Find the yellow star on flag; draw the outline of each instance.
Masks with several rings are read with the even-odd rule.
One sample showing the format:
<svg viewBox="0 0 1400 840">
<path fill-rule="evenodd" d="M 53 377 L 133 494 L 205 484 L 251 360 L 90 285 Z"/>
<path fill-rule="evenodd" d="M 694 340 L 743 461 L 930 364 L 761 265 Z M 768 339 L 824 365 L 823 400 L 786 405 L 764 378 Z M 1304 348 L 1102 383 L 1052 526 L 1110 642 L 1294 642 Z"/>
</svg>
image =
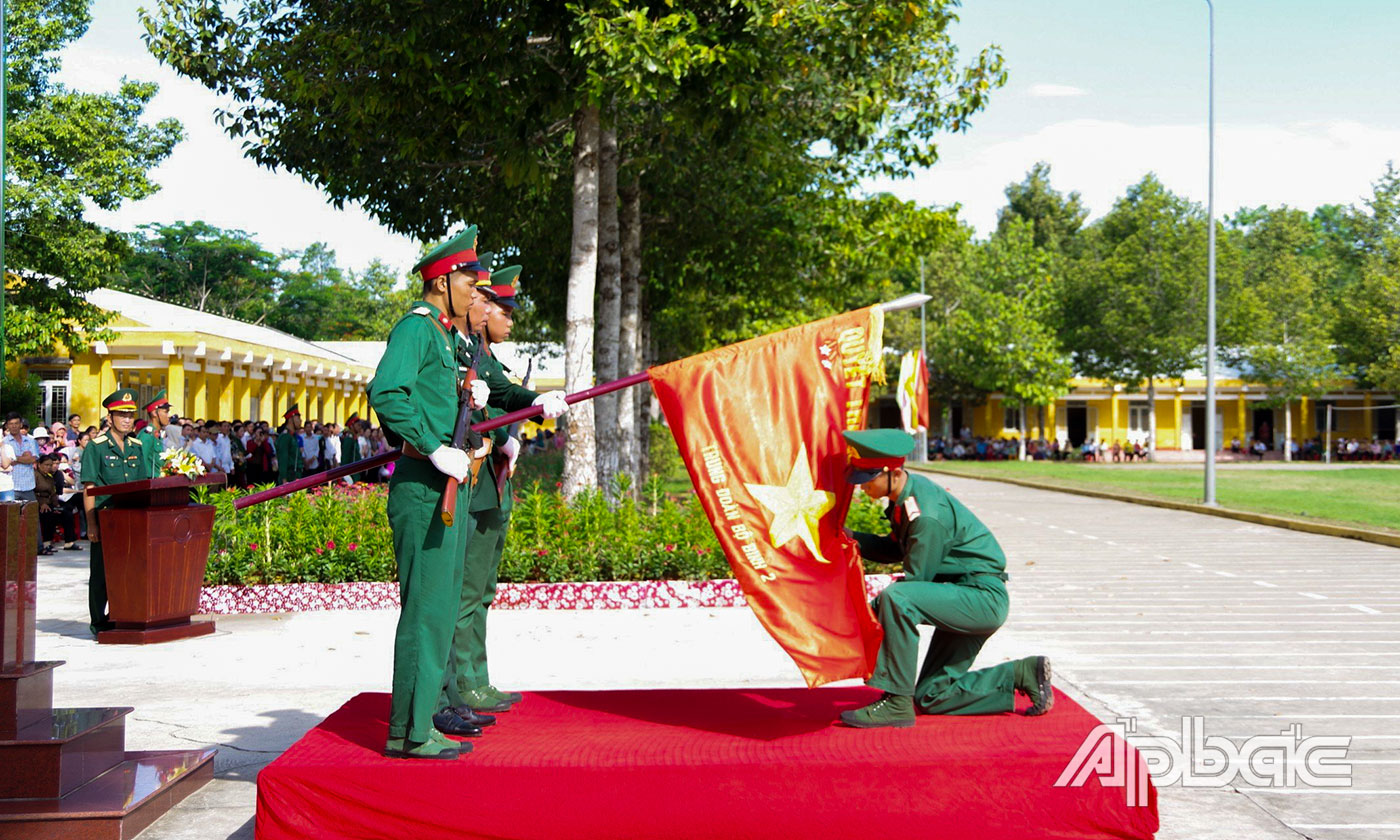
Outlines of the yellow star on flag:
<svg viewBox="0 0 1400 840">
<path fill-rule="evenodd" d="M 775 486 L 756 484 L 745 484 L 746 490 L 772 514 L 769 534 L 772 545 L 776 548 L 797 537 L 804 543 L 819 562 L 828 563 L 818 549 L 818 527 L 820 518 L 834 507 L 835 497 L 833 493 L 816 489 L 811 473 L 806 449 L 804 443 L 799 449 L 796 459 L 785 485 Z"/>
</svg>

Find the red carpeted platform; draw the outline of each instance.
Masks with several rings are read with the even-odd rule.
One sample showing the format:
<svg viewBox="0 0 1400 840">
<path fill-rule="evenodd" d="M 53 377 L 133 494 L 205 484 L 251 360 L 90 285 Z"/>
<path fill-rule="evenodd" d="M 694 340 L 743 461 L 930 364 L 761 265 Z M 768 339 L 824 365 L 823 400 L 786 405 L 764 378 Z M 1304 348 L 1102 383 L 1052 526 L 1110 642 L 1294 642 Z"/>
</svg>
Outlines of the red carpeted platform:
<svg viewBox="0 0 1400 840">
<path fill-rule="evenodd" d="M 1144 806 L 1129 806 L 1124 788 L 1101 786 L 1096 776 L 1080 787 L 1053 786 L 1097 720 L 1062 693 L 1049 716 L 920 717 L 914 729 L 860 731 L 831 725 L 837 714 L 879 696 L 865 687 L 820 689 L 576 691 L 534 693 L 474 742 L 475 752 L 454 762 L 390 760 L 380 755 L 387 731 L 388 695 L 364 693 L 352 699 L 259 773 L 256 827 L 257 840 L 316 838 L 513 838 L 547 840 L 642 838 L 762 838 L 928 837 L 933 838 L 1151 838 L 1158 827 L 1155 788 Z"/>
</svg>

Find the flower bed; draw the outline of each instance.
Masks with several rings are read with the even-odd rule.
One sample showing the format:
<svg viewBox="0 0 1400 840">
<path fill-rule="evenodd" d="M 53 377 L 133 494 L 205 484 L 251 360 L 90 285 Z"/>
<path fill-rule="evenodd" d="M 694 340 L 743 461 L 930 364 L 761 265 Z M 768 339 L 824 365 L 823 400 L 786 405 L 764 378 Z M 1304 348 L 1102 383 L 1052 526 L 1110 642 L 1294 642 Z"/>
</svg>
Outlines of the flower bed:
<svg viewBox="0 0 1400 840">
<path fill-rule="evenodd" d="M 599 492 L 583 492 L 571 500 L 535 481 L 517 496 L 501 564 L 500 580 L 510 583 L 677 581 L 721 581 L 732 574 L 710 526 L 694 494 L 663 494 L 661 481 L 654 479 L 614 505 Z M 233 490 L 198 494 L 217 509 L 205 585 L 209 586 L 262 587 L 285 584 L 342 584 L 379 582 L 393 586 L 396 570 L 386 511 L 387 486 L 375 484 L 335 485 L 292 495 L 235 512 L 232 503 L 243 491 Z M 856 530 L 881 531 L 886 527 L 879 507 L 864 498 L 854 503 L 847 523 Z"/>
<path fill-rule="evenodd" d="M 744 606 L 746 602 L 736 580 L 731 578 L 699 581 L 662 580 L 543 583 L 502 583 L 492 609 L 641 609 Z M 310 583 L 245 586 L 218 585 L 204 587 L 199 602 L 200 614 L 243 614 L 349 610 L 395 609 L 399 606 L 398 585 L 390 582 L 356 582 L 331 584 Z M 866 595 L 871 599 L 900 575 L 866 575 Z"/>
</svg>

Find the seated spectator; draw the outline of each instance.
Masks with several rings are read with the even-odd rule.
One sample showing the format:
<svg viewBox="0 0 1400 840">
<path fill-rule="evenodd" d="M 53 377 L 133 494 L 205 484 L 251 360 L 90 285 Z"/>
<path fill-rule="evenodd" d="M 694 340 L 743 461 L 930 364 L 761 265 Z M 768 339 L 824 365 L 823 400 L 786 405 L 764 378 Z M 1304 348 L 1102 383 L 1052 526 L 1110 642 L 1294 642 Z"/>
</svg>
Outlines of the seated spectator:
<svg viewBox="0 0 1400 840">
<path fill-rule="evenodd" d="M 1267 450 L 1267 446 L 1262 440 L 1256 439 L 1252 447 L 1252 452 L 1261 463 Z"/>
<path fill-rule="evenodd" d="M 1241 453 L 1241 445 L 1238 437 L 1232 437 L 1230 447 L 1231 452 L 1237 455 Z"/>
</svg>

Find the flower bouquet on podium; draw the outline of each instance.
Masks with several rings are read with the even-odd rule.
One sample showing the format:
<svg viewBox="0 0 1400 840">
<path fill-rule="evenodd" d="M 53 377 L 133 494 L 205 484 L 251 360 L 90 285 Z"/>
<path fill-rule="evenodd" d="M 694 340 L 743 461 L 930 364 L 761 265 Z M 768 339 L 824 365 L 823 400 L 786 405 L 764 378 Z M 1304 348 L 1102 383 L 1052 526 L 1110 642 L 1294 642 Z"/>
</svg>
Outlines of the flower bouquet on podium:
<svg viewBox="0 0 1400 840">
<path fill-rule="evenodd" d="M 161 456 L 163 463 L 163 475 L 169 476 L 180 475 L 193 479 L 204 474 L 205 469 L 202 461 L 192 453 L 185 450 L 177 449 L 163 452 Z"/>
</svg>

